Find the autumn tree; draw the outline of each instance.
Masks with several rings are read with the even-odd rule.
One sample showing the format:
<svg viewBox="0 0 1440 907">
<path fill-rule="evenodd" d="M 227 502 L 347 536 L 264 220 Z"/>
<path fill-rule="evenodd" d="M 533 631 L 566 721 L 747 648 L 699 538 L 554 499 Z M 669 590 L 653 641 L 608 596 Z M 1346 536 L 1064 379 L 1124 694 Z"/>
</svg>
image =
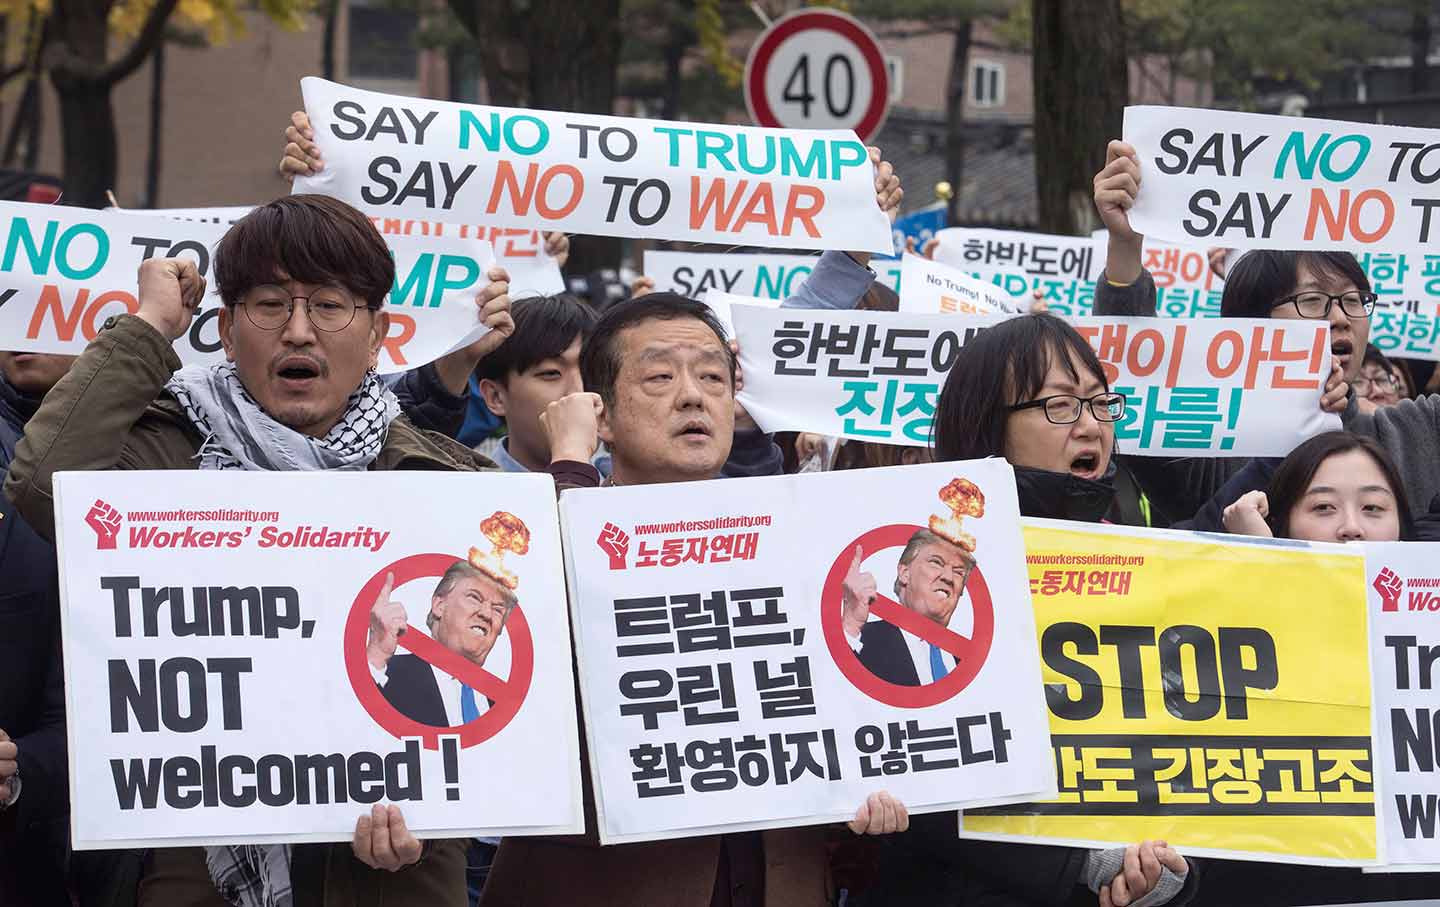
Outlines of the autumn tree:
<svg viewBox="0 0 1440 907">
<path fill-rule="evenodd" d="M 57 94 L 61 124 L 64 200 L 71 205 L 98 207 L 106 204 L 105 194 L 115 183 L 118 155 L 112 89 L 151 57 L 171 22 L 202 31 L 208 40 L 219 44 L 245 32 L 245 25 L 237 0 L 6 0 L 0 7 L 9 27 L 34 27 L 37 23 L 45 39 L 34 46 L 34 66 L 49 78 Z M 311 0 L 260 0 L 259 10 L 286 28 L 301 28 Z"/>
<path fill-rule="evenodd" d="M 974 24 L 978 19 L 1004 17 L 1018 5 L 1017 0 L 863 0 L 852 5 L 851 11 L 863 19 L 876 24 L 878 35 L 883 38 L 903 38 L 929 34 L 948 34 L 954 38 L 945 78 L 945 173 L 953 191 L 947 203 L 947 222 L 957 224 L 963 189 L 964 145 L 964 107 L 968 87 L 969 55 Z"/>
<path fill-rule="evenodd" d="M 1121 134 L 1123 111 L 1128 99 L 1128 64 L 1120 0 L 1033 0 L 1032 55 L 1036 180 L 1040 230 L 1068 235 L 1087 232 L 1096 226 L 1092 195 L 1092 177 L 1103 165 L 1107 140 Z"/>
</svg>

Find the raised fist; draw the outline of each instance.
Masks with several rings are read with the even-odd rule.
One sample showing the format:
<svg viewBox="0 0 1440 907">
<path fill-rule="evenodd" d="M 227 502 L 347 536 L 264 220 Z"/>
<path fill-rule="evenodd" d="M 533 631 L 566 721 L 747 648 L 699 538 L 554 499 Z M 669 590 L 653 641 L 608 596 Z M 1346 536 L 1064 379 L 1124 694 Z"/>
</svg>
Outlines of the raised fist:
<svg viewBox="0 0 1440 907">
<path fill-rule="evenodd" d="M 1403 580 L 1389 568 L 1385 566 L 1374 580 L 1373 586 L 1382 598 L 1383 602 L 1382 610 L 1388 612 L 1398 611 L 1399 607 L 1399 602 L 1403 589 Z"/>
<path fill-rule="evenodd" d="M 102 550 L 112 550 L 116 548 L 116 541 L 122 518 L 119 512 L 108 504 L 97 499 L 85 518 L 86 523 L 97 533 L 97 547 Z"/>
<path fill-rule="evenodd" d="M 622 570 L 626 568 L 626 560 L 630 539 L 619 527 L 607 522 L 597 540 L 599 547 L 608 555 L 610 563 L 610 570 Z"/>
</svg>

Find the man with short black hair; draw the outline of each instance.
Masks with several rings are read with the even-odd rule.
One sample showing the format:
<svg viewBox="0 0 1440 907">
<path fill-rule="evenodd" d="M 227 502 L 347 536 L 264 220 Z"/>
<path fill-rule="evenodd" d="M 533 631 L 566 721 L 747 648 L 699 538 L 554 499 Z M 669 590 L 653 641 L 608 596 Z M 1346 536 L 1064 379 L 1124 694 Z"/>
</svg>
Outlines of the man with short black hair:
<svg viewBox="0 0 1440 907">
<path fill-rule="evenodd" d="M 582 345 L 594 328 L 598 316 L 589 305 L 568 294 L 516 300 L 512 305 L 515 332 L 479 363 L 475 371 L 480 396 L 489 412 L 504 419 L 509 430 L 494 453 L 497 464 L 506 471 L 542 471 L 549 462 L 549 440 L 541 424 L 541 417 L 551 403 L 584 390 L 579 367 Z M 601 455 L 594 463 L 603 475 L 609 475 L 609 456 Z"/>
<path fill-rule="evenodd" d="M 5 492 L 38 533 L 54 537 L 52 478 L 57 471 L 91 469 L 352 470 L 412 469 L 472 472 L 494 465 L 444 436 L 414 428 L 373 370 L 390 322 L 384 305 L 394 281 L 394 263 L 384 242 L 369 219 L 342 202 L 320 196 L 293 195 L 257 208 L 230 229 L 213 256 L 222 302 L 218 326 L 227 361 L 214 366 L 181 368 L 172 343 L 188 329 L 206 286 L 192 261 L 155 258 L 140 265 L 137 314 L 112 317 L 28 422 L 5 484 Z M 408 830 L 398 807 L 376 807 L 358 819 L 352 845 L 262 845 L 152 850 L 140 890 L 140 905 L 356 904 L 383 901 L 390 905 L 464 905 L 464 842 L 436 840 L 423 845 Z M 574 426 L 552 419 L 551 473 L 561 487 L 594 486 L 599 477 L 588 463 L 594 436 L 593 417 Z M 480 357 L 501 342 L 511 327 L 504 270 L 494 268 L 482 297 L 481 319 L 492 328 L 473 351 Z"/>
<path fill-rule="evenodd" d="M 613 452 L 612 484 L 630 486 L 717 478 L 731 451 L 735 420 L 736 359 L 721 324 L 705 304 L 671 293 L 652 293 L 615 304 L 601 316 L 581 352 L 580 369 L 588 395 L 599 398 L 598 434 Z M 484 889 L 481 904 L 508 907 L 565 907 L 576 902 L 598 907 L 662 904 L 684 907 L 821 907 L 830 903 L 824 825 L 599 847 L 589 765 L 582 771 L 587 834 L 579 837 L 504 838 Z M 910 821 L 902 802 L 879 790 L 862 803 L 849 827 L 856 833 L 881 834 L 904 830 Z M 582 759 L 588 759 L 588 742 L 582 738 Z"/>
</svg>

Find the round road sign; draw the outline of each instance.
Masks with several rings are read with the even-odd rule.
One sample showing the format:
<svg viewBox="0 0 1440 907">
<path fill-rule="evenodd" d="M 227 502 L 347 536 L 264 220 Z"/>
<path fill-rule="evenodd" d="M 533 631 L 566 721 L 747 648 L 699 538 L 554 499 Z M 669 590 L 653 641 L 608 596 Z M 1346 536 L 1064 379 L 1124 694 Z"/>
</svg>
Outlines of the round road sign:
<svg viewBox="0 0 1440 907">
<path fill-rule="evenodd" d="M 746 63 L 744 82 L 747 106 L 754 123 L 770 127 L 854 130 L 862 141 L 868 141 L 878 134 L 887 113 L 889 101 L 888 72 L 874 35 L 854 17 L 828 9 L 804 9 L 785 15 L 764 32 L 752 48 Z"/>
</svg>

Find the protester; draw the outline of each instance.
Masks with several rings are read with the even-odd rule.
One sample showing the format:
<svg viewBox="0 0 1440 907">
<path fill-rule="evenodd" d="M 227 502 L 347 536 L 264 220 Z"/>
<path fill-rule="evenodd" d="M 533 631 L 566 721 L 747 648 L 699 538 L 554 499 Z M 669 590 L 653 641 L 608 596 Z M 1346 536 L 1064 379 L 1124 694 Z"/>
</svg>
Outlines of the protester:
<svg viewBox="0 0 1440 907">
<path fill-rule="evenodd" d="M 582 773 L 587 834 L 581 836 L 503 839 L 480 903 L 508 907 L 565 907 L 578 902 L 594 907 L 664 904 L 680 907 L 785 907 L 829 904 L 825 826 L 790 828 L 599 847 L 587 742 L 582 738 Z M 601 316 L 580 355 L 585 389 L 601 399 L 596 432 L 613 453 L 612 485 L 641 485 L 715 479 L 729 456 L 735 421 L 736 358 L 714 313 L 705 304 L 670 293 L 652 293 L 615 304 Z M 850 826 L 855 833 L 886 834 L 908 829 L 909 819 L 903 803 L 879 791 L 860 806 Z"/>
<path fill-rule="evenodd" d="M 590 306 L 567 294 L 518 300 L 511 305 L 516 331 L 491 354 L 483 359 L 475 372 L 480 398 L 487 410 L 504 420 L 508 431 L 495 452 L 495 460 L 502 469 L 513 472 L 542 471 L 549 460 L 548 437 L 540 421 L 550 405 L 569 395 L 583 391 L 579 365 L 581 345 L 590 334 L 598 317 Z M 603 454 L 594 461 L 602 476 L 609 474 L 609 457 Z"/>
<path fill-rule="evenodd" d="M 40 535 L 54 537 L 51 480 L 59 470 L 114 468 L 296 470 L 420 469 L 472 472 L 493 465 L 440 435 L 415 429 L 372 370 L 390 322 L 383 306 L 394 281 L 394 262 L 373 224 L 350 206 L 321 196 L 295 195 L 258 208 L 230 229 L 215 252 L 214 269 L 223 303 L 218 323 L 227 361 L 217 366 L 181 368 L 171 343 L 187 330 L 206 285 L 190 261 L 154 258 L 140 267 L 138 313 L 113 317 L 30 419 L 6 480 L 5 492 Z M 340 845 L 263 845 L 155 850 L 149 856 L 140 890 L 141 904 L 252 904 L 260 892 L 291 895 L 296 903 L 356 904 L 361 894 L 393 904 L 464 904 L 464 842 L 435 840 L 422 845 L 407 829 L 399 808 L 378 806 L 358 819 L 349 850 Z M 552 424 L 552 472 L 561 488 L 595 484 L 599 477 L 587 463 L 586 420 L 578 428 Z M 510 328 L 503 272 L 493 272 L 481 316 L 493 329 L 475 350 L 482 354 L 500 343 Z"/>
<path fill-rule="evenodd" d="M 947 377 L 935 412 L 934 455 L 937 462 L 1003 456 L 1014 468 L 1022 515 L 1097 522 L 1108 514 L 1142 520 L 1137 506 L 1117 503 L 1113 423 L 1124 414 L 1124 397 L 1110 391 L 1102 366 L 1090 345 L 1069 325 L 1048 313 L 1016 317 L 985 330 L 962 347 Z M 865 907 L 919 903 L 962 904 L 1027 902 L 1065 904 L 1084 886 L 1100 896 L 1101 904 L 1180 905 L 1191 901 L 1199 884 L 1195 866 L 1161 841 L 1104 851 L 958 840 L 953 813 L 915 818 L 909 833 L 895 837 L 885 853 L 879 880 L 866 896 Z"/>
<path fill-rule="evenodd" d="M 65 874 L 68 833 L 66 746 L 60 641 L 59 583 L 54 549 L 27 524 L 6 497 L 0 499 L 0 626 L 0 724 L 0 854 L 0 904 L 69 905 Z M 68 370 L 75 357 L 0 351 L 0 479 L 9 471 L 16 445 L 46 393 Z"/>
<path fill-rule="evenodd" d="M 1224 521 L 1227 531 L 1238 534 L 1329 542 L 1410 540 L 1414 532 L 1408 505 L 1402 493 L 1399 477 L 1388 456 L 1372 439 L 1344 432 L 1327 432 L 1306 440 L 1289 454 L 1278 468 L 1267 492 L 1252 491 L 1224 510 Z"/>
<path fill-rule="evenodd" d="M 1339 412 L 1345 403 L 1346 382 L 1357 378 L 1362 365 L 1357 352 L 1365 348 L 1376 298 L 1358 261 L 1349 252 L 1296 252 L 1252 249 L 1230 264 L 1221 301 L 1221 317 L 1324 319 L 1330 323 L 1333 370 L 1320 404 L 1326 412 Z M 1095 315 L 1155 317 L 1158 299 L 1153 278 L 1142 264 L 1143 237 L 1130 226 L 1128 214 L 1141 184 L 1141 167 L 1133 146 L 1114 140 L 1107 147 L 1107 164 L 1094 179 L 1094 202 L 1108 234 L 1106 265 L 1096 284 Z M 1153 502 L 1165 526 L 1183 520 L 1200 510 L 1250 461 L 1246 458 L 1135 458 L 1129 464 L 1146 495 Z"/>
</svg>

